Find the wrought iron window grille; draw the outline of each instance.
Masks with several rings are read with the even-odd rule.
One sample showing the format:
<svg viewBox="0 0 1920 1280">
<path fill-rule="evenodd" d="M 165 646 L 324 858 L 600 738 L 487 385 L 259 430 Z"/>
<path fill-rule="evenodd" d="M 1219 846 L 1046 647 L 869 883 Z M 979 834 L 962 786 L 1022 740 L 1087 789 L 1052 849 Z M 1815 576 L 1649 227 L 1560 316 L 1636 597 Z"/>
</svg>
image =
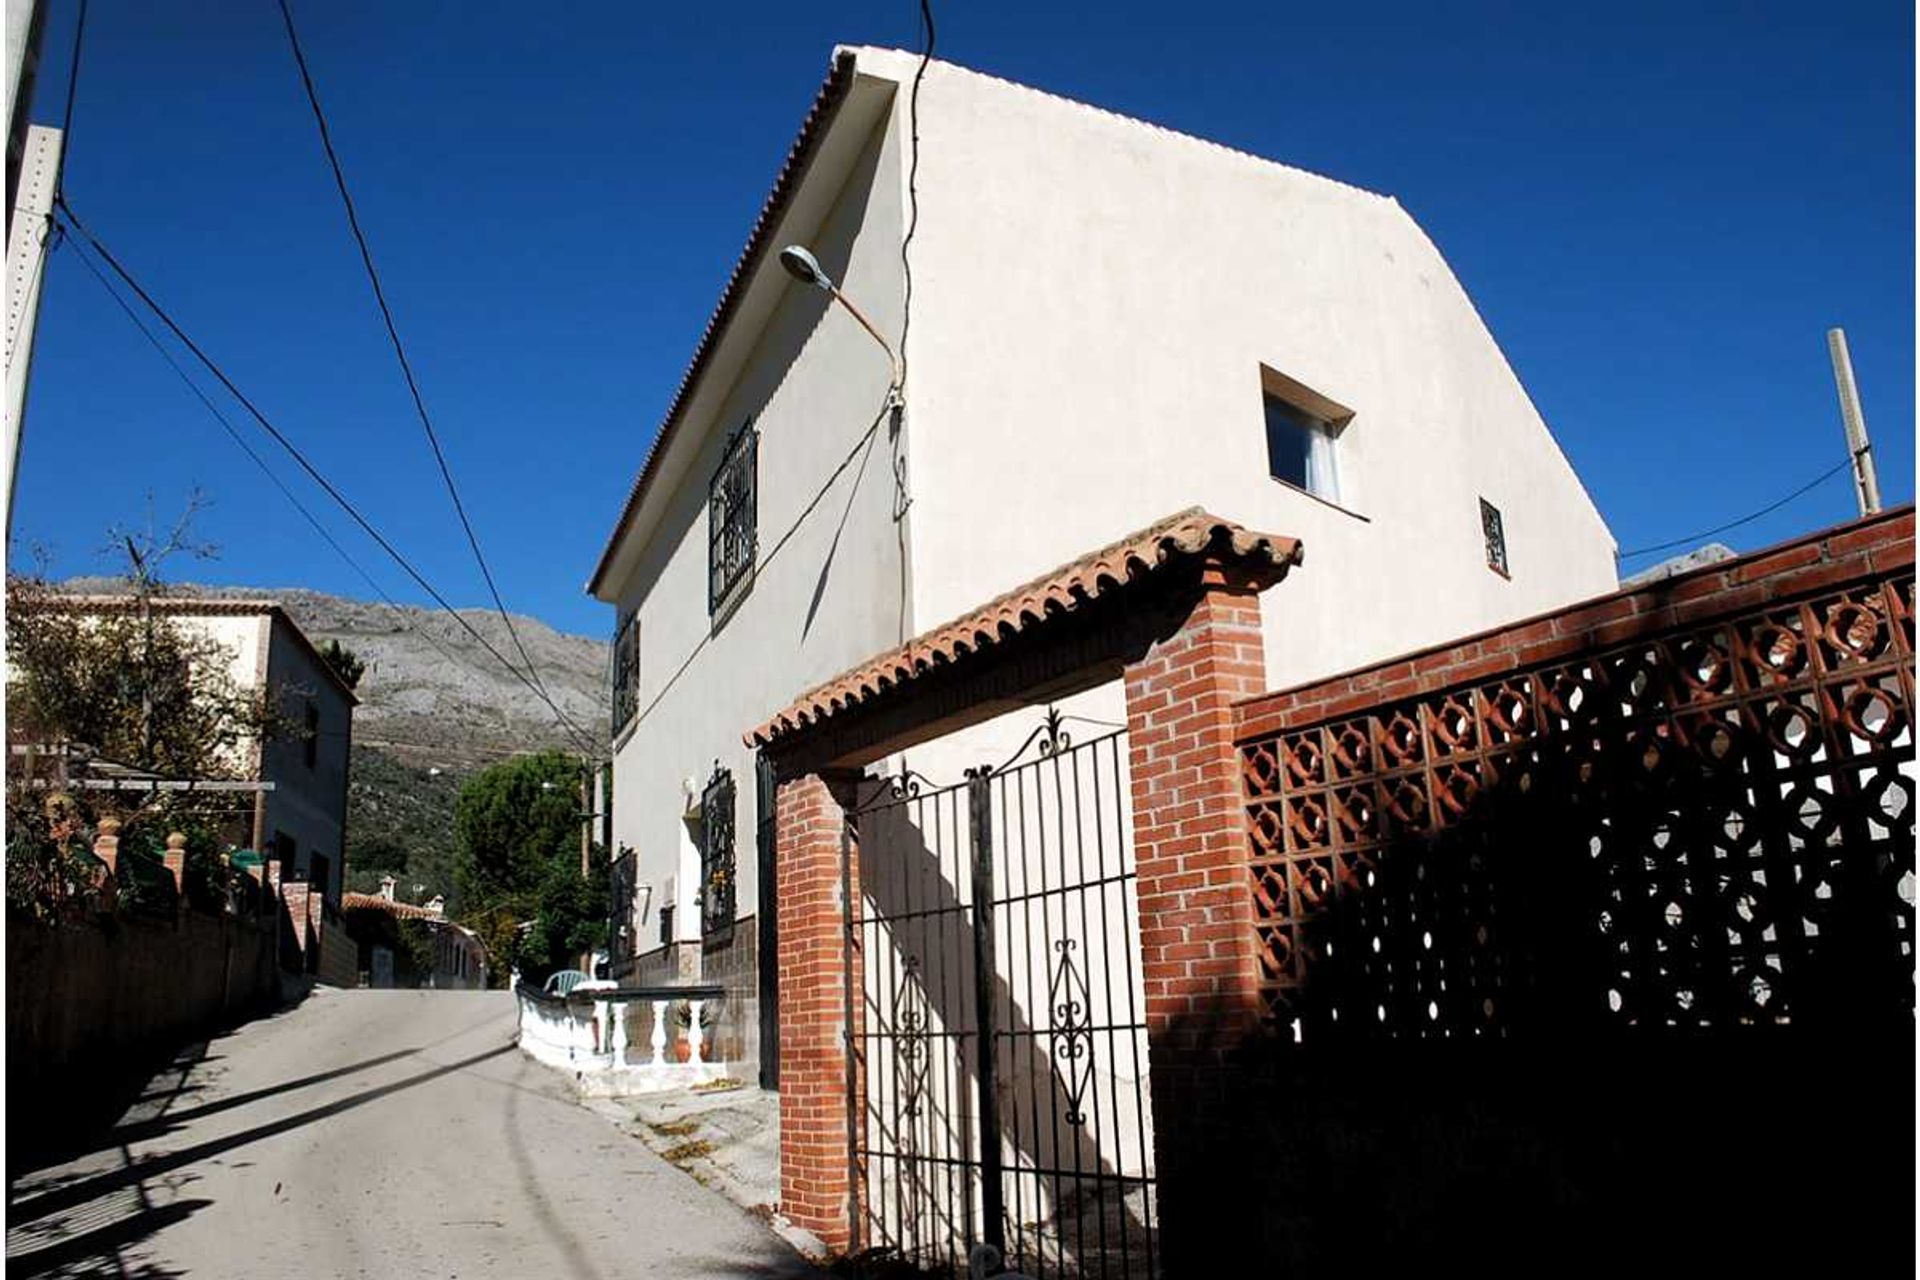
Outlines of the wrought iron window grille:
<svg viewBox="0 0 1920 1280">
<path fill-rule="evenodd" d="M 721 462 L 709 486 L 709 615 L 717 615 L 753 573 L 757 548 L 757 430 L 749 418 L 727 443 Z"/>
<path fill-rule="evenodd" d="M 611 716 L 613 732 L 617 733 L 631 721 L 637 712 L 639 653 L 639 633 L 637 612 L 628 611 L 624 616 L 617 629 L 611 657 L 612 665 Z"/>
<path fill-rule="evenodd" d="M 1502 515 L 1498 509 L 1482 497 L 1479 504 L 1488 567 L 1503 576 L 1510 576 Z"/>
<path fill-rule="evenodd" d="M 736 788 L 732 774 L 716 761 L 714 771 L 703 792 L 701 804 L 701 877 L 699 897 L 703 938 L 711 943 L 724 941 L 731 936 L 735 904 L 735 810 Z"/>
<path fill-rule="evenodd" d="M 636 932 L 634 925 L 634 910 L 637 893 L 637 856 L 632 848 L 623 847 L 611 866 L 608 941 L 608 968 L 629 966 L 635 954 Z"/>
</svg>

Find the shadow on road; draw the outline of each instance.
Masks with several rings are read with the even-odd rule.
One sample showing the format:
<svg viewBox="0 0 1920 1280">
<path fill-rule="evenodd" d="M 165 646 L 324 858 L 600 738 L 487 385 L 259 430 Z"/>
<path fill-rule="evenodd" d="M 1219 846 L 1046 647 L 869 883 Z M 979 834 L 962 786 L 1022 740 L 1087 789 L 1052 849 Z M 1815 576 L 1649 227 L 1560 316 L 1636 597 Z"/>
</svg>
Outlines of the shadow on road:
<svg viewBox="0 0 1920 1280">
<path fill-rule="evenodd" d="M 33 1221 L 109 1193 L 188 1166 L 254 1142 L 286 1133 L 514 1051 L 510 1042 L 342 1099 L 223 1137 L 129 1163 L 126 1167 L 94 1176 L 16 1201 L 9 1209 L 9 1226 Z"/>
</svg>

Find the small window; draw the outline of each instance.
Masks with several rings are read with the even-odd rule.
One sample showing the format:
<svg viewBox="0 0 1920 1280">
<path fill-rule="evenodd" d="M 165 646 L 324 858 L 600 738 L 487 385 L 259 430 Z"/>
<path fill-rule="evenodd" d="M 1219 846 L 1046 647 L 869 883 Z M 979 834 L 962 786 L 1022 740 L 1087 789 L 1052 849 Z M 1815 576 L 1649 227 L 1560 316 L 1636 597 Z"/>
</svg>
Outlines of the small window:
<svg viewBox="0 0 1920 1280">
<path fill-rule="evenodd" d="M 1352 412 L 1298 382 L 1263 366 L 1261 371 L 1266 440 L 1270 475 L 1275 479 L 1334 504 L 1342 502 L 1338 463 L 1338 443 Z"/>
<path fill-rule="evenodd" d="M 617 735 L 637 713 L 637 689 L 639 654 L 637 612 L 626 611 L 618 626 L 611 656 L 612 666 L 612 729 Z"/>
<path fill-rule="evenodd" d="M 1502 516 L 1498 509 L 1483 498 L 1479 502 L 1487 566 L 1504 577 L 1510 576 Z"/>
<path fill-rule="evenodd" d="M 665 945 L 672 945 L 675 940 L 674 922 L 675 908 L 673 904 L 668 903 L 661 906 L 658 915 L 660 934 L 660 944 Z"/>
<path fill-rule="evenodd" d="M 312 701 L 308 701 L 305 710 L 306 732 L 304 743 L 304 761 L 309 770 L 317 766 L 320 725 L 320 714 L 318 708 Z"/>
<path fill-rule="evenodd" d="M 729 441 L 721 463 L 711 480 L 709 502 L 710 570 L 709 587 L 709 614 L 718 614 L 752 573 L 757 547 L 757 432 L 749 419 Z"/>
</svg>

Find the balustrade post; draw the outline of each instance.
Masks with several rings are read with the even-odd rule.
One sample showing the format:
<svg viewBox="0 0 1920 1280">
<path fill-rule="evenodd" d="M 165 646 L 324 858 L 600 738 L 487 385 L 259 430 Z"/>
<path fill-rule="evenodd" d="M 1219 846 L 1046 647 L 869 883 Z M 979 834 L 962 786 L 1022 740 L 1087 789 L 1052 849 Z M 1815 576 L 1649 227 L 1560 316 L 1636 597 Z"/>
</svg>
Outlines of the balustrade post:
<svg viewBox="0 0 1920 1280">
<path fill-rule="evenodd" d="M 702 1050 L 704 1039 L 701 1023 L 701 1012 L 705 1002 L 700 1000 L 690 1000 L 687 1038 L 689 1047 L 689 1065 L 698 1066 L 703 1064 Z"/>
<path fill-rule="evenodd" d="M 652 1000 L 653 1022 L 650 1043 L 652 1053 L 650 1065 L 658 1067 L 666 1064 L 667 1028 L 669 1013 L 669 1003 L 664 1000 Z"/>
<path fill-rule="evenodd" d="M 612 1064 L 615 1069 L 624 1069 L 627 1065 L 628 1004 L 622 1003 L 611 1003 L 611 1042 Z"/>
</svg>

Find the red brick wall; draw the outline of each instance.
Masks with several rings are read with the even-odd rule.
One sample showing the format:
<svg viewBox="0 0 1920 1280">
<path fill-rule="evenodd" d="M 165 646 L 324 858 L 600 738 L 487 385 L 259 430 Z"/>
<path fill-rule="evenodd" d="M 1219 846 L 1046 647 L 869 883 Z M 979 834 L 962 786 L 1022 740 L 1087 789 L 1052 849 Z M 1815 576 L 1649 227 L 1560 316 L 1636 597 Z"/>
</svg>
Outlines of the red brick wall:
<svg viewBox="0 0 1920 1280">
<path fill-rule="evenodd" d="M 1227 1102 L 1227 1051 L 1254 1026 L 1257 983 L 1251 904 L 1247 889 L 1247 847 L 1234 742 L 1234 704 L 1265 684 L 1260 607 L 1253 590 L 1215 583 L 1196 602 L 1181 628 L 1125 670 L 1138 901 L 1163 1239 L 1169 1275 L 1201 1264 L 1217 1223 L 1219 1170 L 1229 1165 L 1235 1119 Z"/>
<path fill-rule="evenodd" d="M 1910 506 L 1822 531 L 1701 570 L 1599 598 L 1309 684 L 1248 698 L 1236 709 L 1238 738 L 1255 738 L 1314 721 L 1337 718 L 1386 703 L 1419 696 L 1523 666 L 1562 659 L 1641 636 L 1821 590 L 1830 586 L 1914 564 L 1914 509 Z"/>
<path fill-rule="evenodd" d="M 780 786 L 776 800 L 777 899 L 781 934 L 779 951 L 780 1121 L 781 1213 L 837 1250 L 846 1248 L 850 1239 L 846 1078 L 845 933 L 841 892 L 843 811 L 830 786 L 815 774 Z"/>
</svg>

